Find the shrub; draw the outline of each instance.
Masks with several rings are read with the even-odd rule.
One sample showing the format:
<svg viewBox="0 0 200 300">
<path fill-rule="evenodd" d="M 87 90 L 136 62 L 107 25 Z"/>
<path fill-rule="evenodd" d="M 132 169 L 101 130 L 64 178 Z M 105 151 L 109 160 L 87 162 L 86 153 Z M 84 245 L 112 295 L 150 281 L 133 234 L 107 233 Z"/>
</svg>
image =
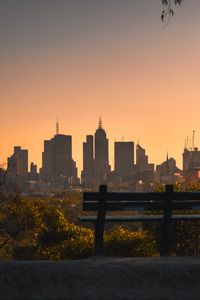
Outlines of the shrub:
<svg viewBox="0 0 200 300">
<path fill-rule="evenodd" d="M 45 260 L 57 260 L 78 259 L 87 257 L 93 254 L 94 245 L 93 244 L 94 239 L 93 236 L 93 232 L 89 229 L 84 228 L 68 223 L 65 228 L 62 232 L 56 231 L 45 231 L 39 234 L 37 239 L 35 240 L 34 245 L 17 245 L 13 247 L 13 259 L 24 260 L 40 259 Z"/>
<path fill-rule="evenodd" d="M 158 253 L 156 249 L 156 243 L 154 239 L 144 231 L 134 232 L 136 231 L 131 231 L 122 226 L 116 226 L 111 232 L 106 234 L 105 237 L 105 254 L 107 255 L 123 257 L 149 256 L 158 256 Z"/>
<path fill-rule="evenodd" d="M 169 233 L 170 239 L 170 255 L 177 256 L 187 255 L 196 256 L 200 256 L 200 219 L 195 221 L 172 221 L 170 225 Z M 150 236 L 154 236 L 153 237 L 156 242 L 156 246 L 158 250 L 160 248 L 161 232 L 161 224 L 149 222 L 145 222 L 147 223 L 143 223 L 143 230 L 147 232 Z M 190 184 L 185 190 L 181 184 L 174 184 L 174 191 L 178 192 L 183 191 L 187 191 L 191 192 L 200 191 L 200 184 Z M 160 192 L 164 191 L 164 186 L 159 186 L 161 187 L 157 187 L 156 191 L 160 191 Z M 183 211 L 187 214 L 194 214 L 194 211 Z M 181 214 L 181 211 L 173 211 L 174 214 Z M 199 211 L 196 211 L 195 214 L 199 214 Z M 156 215 L 159 212 L 155 212 Z"/>
</svg>

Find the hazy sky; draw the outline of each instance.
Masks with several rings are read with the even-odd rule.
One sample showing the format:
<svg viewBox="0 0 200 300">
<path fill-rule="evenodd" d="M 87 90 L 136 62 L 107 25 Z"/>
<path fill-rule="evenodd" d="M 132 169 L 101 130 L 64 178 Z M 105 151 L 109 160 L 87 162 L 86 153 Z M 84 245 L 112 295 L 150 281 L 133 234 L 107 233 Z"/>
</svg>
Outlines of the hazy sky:
<svg viewBox="0 0 200 300">
<path fill-rule="evenodd" d="M 73 135 L 73 157 L 77 162 L 80 171 L 82 167 L 82 144 L 87 134 L 93 134 L 97 127 L 99 116 L 102 116 L 103 124 L 110 142 L 110 163 L 113 164 L 113 148 L 114 140 L 121 140 L 123 136 L 125 141 L 133 140 L 145 147 L 151 162 L 159 163 L 165 160 L 167 152 L 176 159 L 179 166 L 181 166 L 184 139 L 196 129 L 196 142 L 200 134 L 200 20 L 199 16 L 200 8 L 200 0 L 185 0 L 183 6 L 177 9 L 174 17 L 165 29 L 160 19 L 162 7 L 160 0 L 18 0 L 0 0 L 0 88 L 1 114 L 0 163 L 5 162 L 8 155 L 12 154 L 14 144 L 29 149 L 29 159 L 41 165 L 41 153 L 43 149 L 43 140 L 52 138 L 55 133 L 55 124 L 57 115 L 59 116 L 61 133 Z"/>
</svg>

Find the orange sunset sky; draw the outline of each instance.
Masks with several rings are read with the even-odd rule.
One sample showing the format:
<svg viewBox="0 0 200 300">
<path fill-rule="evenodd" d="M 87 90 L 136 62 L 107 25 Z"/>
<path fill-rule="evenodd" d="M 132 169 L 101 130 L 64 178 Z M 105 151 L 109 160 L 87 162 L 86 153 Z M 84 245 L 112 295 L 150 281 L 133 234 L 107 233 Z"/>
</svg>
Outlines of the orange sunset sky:
<svg viewBox="0 0 200 300">
<path fill-rule="evenodd" d="M 48 1 L 2 0 L 0 4 L 0 91 L 1 111 L 0 126 L 1 130 L 0 147 L 0 163 L 6 162 L 8 156 L 12 154 L 14 144 L 29 150 L 29 162 L 34 161 L 40 167 L 44 139 L 51 139 L 55 133 L 56 118 L 59 117 L 61 133 L 73 135 L 73 157 L 76 162 L 80 173 L 82 166 L 82 144 L 87 134 L 94 134 L 100 115 L 109 140 L 110 162 L 113 167 L 114 156 L 113 146 L 115 140 L 133 141 L 138 142 L 146 149 L 150 162 L 159 163 L 165 161 L 167 150 L 170 156 L 177 160 L 178 167 L 182 167 L 182 153 L 186 136 L 192 134 L 192 130 L 196 130 L 196 145 L 200 136 L 200 0 L 184 1 L 183 5 L 177 8 L 173 18 L 165 28 L 161 22 L 160 17 L 162 8 L 160 0 L 100 0 Z"/>
</svg>

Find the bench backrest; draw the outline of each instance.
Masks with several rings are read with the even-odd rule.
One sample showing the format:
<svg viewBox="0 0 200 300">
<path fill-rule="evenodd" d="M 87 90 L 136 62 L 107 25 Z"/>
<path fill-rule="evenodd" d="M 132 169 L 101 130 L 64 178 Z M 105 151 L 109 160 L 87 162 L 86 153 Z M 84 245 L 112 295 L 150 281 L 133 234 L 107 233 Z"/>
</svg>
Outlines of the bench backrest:
<svg viewBox="0 0 200 300">
<path fill-rule="evenodd" d="M 173 185 L 166 185 L 165 192 L 124 192 L 107 192 L 107 186 L 101 185 L 98 192 L 85 192 L 83 195 L 83 211 L 98 211 L 100 207 L 107 211 L 135 210 L 153 210 L 151 211 L 160 210 L 165 210 L 167 205 L 173 210 L 200 210 L 200 192 L 173 192 Z"/>
</svg>

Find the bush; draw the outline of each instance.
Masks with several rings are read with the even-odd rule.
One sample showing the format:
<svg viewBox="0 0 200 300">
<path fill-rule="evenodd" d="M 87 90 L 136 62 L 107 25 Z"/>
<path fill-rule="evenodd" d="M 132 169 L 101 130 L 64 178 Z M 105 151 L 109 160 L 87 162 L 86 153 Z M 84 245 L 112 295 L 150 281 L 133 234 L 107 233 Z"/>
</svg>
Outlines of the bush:
<svg viewBox="0 0 200 300">
<path fill-rule="evenodd" d="M 41 233 L 35 241 L 33 245 L 17 245 L 13 247 L 13 258 L 20 260 L 30 260 L 34 259 L 47 260 L 57 260 L 78 259 L 87 257 L 93 254 L 94 245 L 94 241 L 93 232 L 89 229 L 87 229 L 68 223 L 65 228 L 62 232 L 57 231 L 45 231 Z"/>
<path fill-rule="evenodd" d="M 200 220 L 196 220 L 194 221 L 172 221 L 170 225 L 169 233 L 170 241 L 170 255 L 177 256 L 183 256 L 187 255 L 194 256 L 200 256 Z M 153 237 L 156 242 L 156 247 L 159 251 L 160 246 L 161 234 L 161 224 L 151 222 L 143 223 L 143 230 L 146 231 L 149 235 Z M 187 191 L 191 192 L 200 191 L 200 184 L 190 184 L 185 190 L 181 184 L 174 184 L 174 191 L 178 192 Z M 157 187 L 156 191 L 163 192 L 165 187 L 161 186 L 162 187 Z M 194 211 L 184 211 L 183 214 L 194 214 Z M 182 211 L 173 211 L 173 214 L 182 214 Z M 199 211 L 195 211 L 195 214 L 199 214 Z M 156 215 L 159 212 L 155 212 Z"/>
<path fill-rule="evenodd" d="M 154 239 L 144 231 L 140 232 L 136 231 L 138 232 L 131 231 L 122 226 L 116 226 L 111 232 L 106 234 L 105 237 L 105 253 L 106 255 L 123 257 L 152 256 L 158 256 L 158 253 L 156 249 L 156 243 Z"/>
</svg>

